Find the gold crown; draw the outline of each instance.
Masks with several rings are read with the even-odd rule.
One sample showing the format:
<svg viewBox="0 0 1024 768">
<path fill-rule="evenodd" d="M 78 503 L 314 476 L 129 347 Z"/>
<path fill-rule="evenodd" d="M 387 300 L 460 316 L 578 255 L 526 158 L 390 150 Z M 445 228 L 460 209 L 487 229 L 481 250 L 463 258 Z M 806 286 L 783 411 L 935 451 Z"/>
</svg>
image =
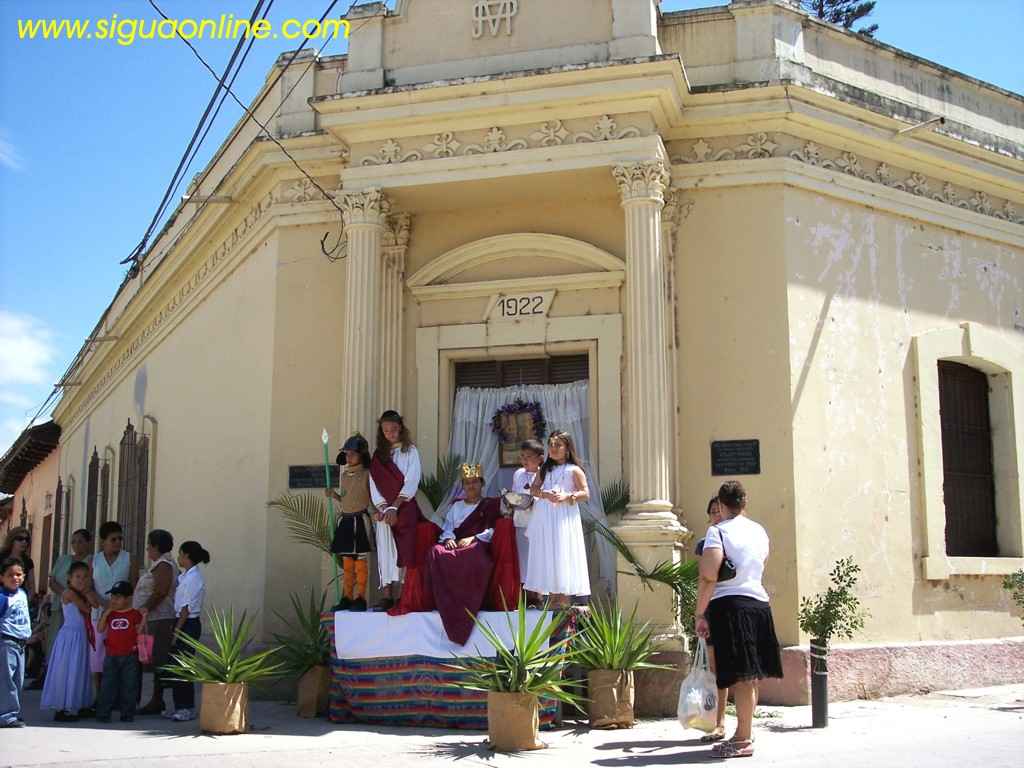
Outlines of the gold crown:
<svg viewBox="0 0 1024 768">
<path fill-rule="evenodd" d="M 481 464 L 467 464 L 465 463 L 461 465 L 461 476 L 463 481 L 475 479 L 483 480 L 482 469 Z"/>
</svg>

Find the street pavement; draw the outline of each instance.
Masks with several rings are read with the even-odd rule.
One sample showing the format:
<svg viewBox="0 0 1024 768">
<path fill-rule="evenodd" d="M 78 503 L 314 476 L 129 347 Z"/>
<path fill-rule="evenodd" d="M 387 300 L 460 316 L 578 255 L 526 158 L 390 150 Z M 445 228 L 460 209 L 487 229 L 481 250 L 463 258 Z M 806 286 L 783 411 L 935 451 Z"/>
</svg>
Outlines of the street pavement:
<svg viewBox="0 0 1024 768">
<path fill-rule="evenodd" d="M 614 768 L 714 763 L 696 731 L 684 731 L 675 720 L 644 721 L 628 731 L 591 731 L 582 725 L 541 733 L 549 748 L 520 755 L 497 755 L 487 750 L 485 733 L 334 725 L 322 720 L 298 720 L 291 705 L 272 702 L 252 702 L 252 732 L 246 735 L 213 737 L 200 734 L 197 722 L 175 723 L 159 718 L 141 718 L 130 724 L 102 724 L 91 721 L 60 725 L 38 709 L 39 692 L 26 692 L 26 729 L 0 730 L 0 766 L 146 766 L 194 768 L 201 763 L 222 768 L 241 766 L 288 768 L 337 764 L 347 768 L 450 765 L 572 768 L 586 764 Z M 740 765 L 899 768 L 974 768 L 1021 768 L 1024 731 L 1024 684 L 1003 687 L 831 704 L 828 729 L 810 729 L 810 708 L 762 707 L 755 723 L 756 756 Z"/>
</svg>

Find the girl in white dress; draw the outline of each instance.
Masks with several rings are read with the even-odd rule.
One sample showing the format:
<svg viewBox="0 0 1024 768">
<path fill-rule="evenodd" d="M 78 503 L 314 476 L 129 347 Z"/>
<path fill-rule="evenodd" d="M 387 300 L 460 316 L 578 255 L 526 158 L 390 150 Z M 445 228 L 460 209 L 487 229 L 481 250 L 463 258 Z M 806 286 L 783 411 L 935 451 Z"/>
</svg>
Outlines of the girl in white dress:
<svg viewBox="0 0 1024 768">
<path fill-rule="evenodd" d="M 585 474 L 579 466 L 571 435 L 557 430 L 548 438 L 548 455 L 531 487 L 531 493 L 536 499 L 526 534 L 529 540 L 529 552 L 526 582 L 526 590 L 548 596 L 553 606 L 564 607 L 570 605 L 570 597 L 591 594 L 584 536 L 578 502 L 589 500 L 589 490 Z"/>
</svg>

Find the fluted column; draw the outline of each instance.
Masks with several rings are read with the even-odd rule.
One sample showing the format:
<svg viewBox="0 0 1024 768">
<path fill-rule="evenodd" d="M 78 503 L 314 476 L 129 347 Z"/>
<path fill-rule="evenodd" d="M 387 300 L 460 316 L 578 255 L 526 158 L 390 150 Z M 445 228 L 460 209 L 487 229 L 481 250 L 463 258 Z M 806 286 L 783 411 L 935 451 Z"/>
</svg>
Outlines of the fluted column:
<svg viewBox="0 0 1024 768">
<path fill-rule="evenodd" d="M 662 214 L 670 178 L 666 165 L 656 160 L 615 167 L 613 173 L 621 193 L 626 225 L 626 408 L 624 432 L 627 437 L 627 474 L 630 487 L 630 504 L 616 532 L 646 569 L 662 562 L 679 562 L 682 556 L 681 545 L 686 533 L 673 510 L 670 466 L 674 456 L 674 400 L 669 383 L 670 340 Z M 631 573 L 631 568 L 620 557 L 618 589 L 620 603 L 627 606 L 635 602 L 638 617 L 651 623 L 657 643 L 664 651 L 682 651 L 682 636 L 674 593 L 665 585 L 649 590 Z"/>
<path fill-rule="evenodd" d="M 669 463 L 672 453 L 671 415 L 672 405 L 669 400 L 667 365 L 668 354 L 665 285 L 665 269 L 662 242 L 662 212 L 664 197 L 670 178 L 666 167 L 659 160 L 614 168 L 614 174 L 619 186 L 626 218 L 627 384 L 627 414 L 628 474 L 631 492 L 630 514 L 671 513 L 672 508 L 669 475 Z"/>
<path fill-rule="evenodd" d="M 401 400 L 403 381 L 403 325 L 405 258 L 408 247 L 411 224 L 411 216 L 405 212 L 391 216 L 388 229 L 384 236 L 383 257 L 383 280 L 381 314 L 382 375 L 380 385 L 380 405 L 382 409 L 402 410 Z"/>
<path fill-rule="evenodd" d="M 375 422 L 380 413 L 382 323 L 383 241 L 391 205 L 379 188 L 360 192 L 342 193 L 338 199 L 342 208 L 347 241 L 346 278 L 344 314 L 344 335 L 343 392 L 341 428 L 342 437 L 358 430 L 372 441 L 375 430 Z"/>
</svg>

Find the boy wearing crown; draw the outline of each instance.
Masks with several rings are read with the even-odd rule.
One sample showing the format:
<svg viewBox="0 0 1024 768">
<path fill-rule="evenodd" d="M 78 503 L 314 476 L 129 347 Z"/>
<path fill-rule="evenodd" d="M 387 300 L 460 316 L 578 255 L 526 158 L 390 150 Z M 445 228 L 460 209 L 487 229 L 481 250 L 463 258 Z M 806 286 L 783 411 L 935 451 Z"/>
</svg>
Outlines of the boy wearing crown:
<svg viewBox="0 0 1024 768">
<path fill-rule="evenodd" d="M 449 507 L 439 541 L 428 555 L 425 572 L 425 589 L 430 590 L 449 639 L 462 646 L 467 642 L 474 626 L 473 618 L 485 603 L 500 603 L 488 607 L 502 609 L 502 602 L 514 607 L 518 601 L 519 578 L 514 529 L 510 520 L 502 515 L 498 499 L 482 497 L 484 481 L 480 464 L 462 464 L 461 473 L 464 496 Z"/>
</svg>

